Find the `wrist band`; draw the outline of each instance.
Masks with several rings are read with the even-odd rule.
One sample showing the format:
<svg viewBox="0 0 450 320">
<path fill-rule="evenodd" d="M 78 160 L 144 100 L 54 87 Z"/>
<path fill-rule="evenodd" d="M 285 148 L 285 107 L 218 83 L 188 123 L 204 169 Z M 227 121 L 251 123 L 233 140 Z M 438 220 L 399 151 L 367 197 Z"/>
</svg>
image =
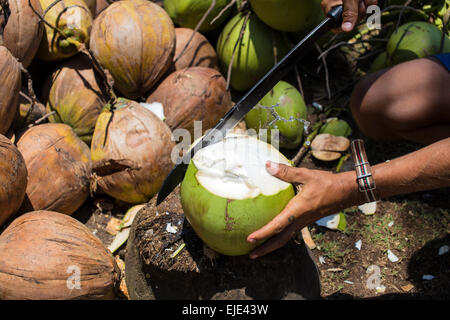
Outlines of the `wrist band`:
<svg viewBox="0 0 450 320">
<path fill-rule="evenodd" d="M 364 146 L 364 140 L 358 139 L 351 142 L 352 157 L 357 177 L 356 181 L 358 184 L 359 191 L 365 193 L 366 198 L 368 202 L 372 202 L 376 201 L 376 185 L 372 175 L 371 167 L 368 161 Z"/>
</svg>

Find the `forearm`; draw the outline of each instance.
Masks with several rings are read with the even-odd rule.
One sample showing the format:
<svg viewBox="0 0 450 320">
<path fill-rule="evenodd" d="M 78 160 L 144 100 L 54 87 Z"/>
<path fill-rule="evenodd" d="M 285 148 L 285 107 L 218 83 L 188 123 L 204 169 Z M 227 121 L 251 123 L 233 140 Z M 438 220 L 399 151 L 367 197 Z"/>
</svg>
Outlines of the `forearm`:
<svg viewBox="0 0 450 320">
<path fill-rule="evenodd" d="M 450 137 L 432 144 L 419 150 L 409 154 L 384 163 L 378 164 L 372 167 L 372 173 L 376 184 L 376 188 L 379 198 L 385 198 L 397 195 L 446 187 L 450 186 Z M 338 174 L 342 184 L 343 192 L 348 195 L 345 201 L 348 206 L 358 205 L 366 202 L 364 195 L 359 191 L 356 182 L 356 174 L 354 171 Z"/>
</svg>

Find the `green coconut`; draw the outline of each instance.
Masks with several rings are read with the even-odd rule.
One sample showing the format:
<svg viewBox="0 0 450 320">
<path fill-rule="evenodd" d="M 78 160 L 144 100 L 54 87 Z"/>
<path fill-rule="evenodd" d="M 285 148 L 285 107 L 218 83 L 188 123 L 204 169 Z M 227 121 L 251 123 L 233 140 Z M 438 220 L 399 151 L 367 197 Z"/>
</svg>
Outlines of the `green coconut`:
<svg viewBox="0 0 450 320">
<path fill-rule="evenodd" d="M 385 51 L 377 55 L 373 62 L 372 62 L 371 66 L 369 70 L 369 73 L 371 73 L 379 71 L 385 68 L 386 68 L 387 60 L 387 52 Z"/>
<path fill-rule="evenodd" d="M 442 33 L 435 25 L 421 21 L 414 21 L 401 25 L 391 36 L 387 44 L 387 65 L 392 66 L 399 63 L 440 53 L 441 41 Z M 450 41 L 446 38 L 443 52 L 450 52 Z"/>
<path fill-rule="evenodd" d="M 305 31 L 312 28 L 318 21 L 323 14 L 321 9 L 320 0 L 250 0 L 250 3 L 257 16 L 265 23 L 271 27 L 278 30 L 288 32 L 298 32 Z"/>
<path fill-rule="evenodd" d="M 181 200 L 183 209 L 187 219 L 197 234 L 207 246 L 220 253 L 233 256 L 246 254 L 261 243 L 251 244 L 246 240 L 248 235 L 265 225 L 280 213 L 294 195 L 294 190 L 293 186 L 267 173 L 264 163 L 269 160 L 290 165 L 289 161 L 272 146 L 254 137 L 246 135 L 230 135 L 220 142 L 199 150 L 195 155 L 189 165 L 181 187 Z"/>
<path fill-rule="evenodd" d="M 279 146 L 282 148 L 292 149 L 298 147 L 302 140 L 304 124 L 300 119 L 306 119 L 307 111 L 305 103 L 299 91 L 292 85 L 283 81 L 279 81 L 274 88 L 262 98 L 257 106 L 256 106 L 246 115 L 245 120 L 247 127 L 256 130 L 265 141 L 271 142 L 272 130 L 279 129 Z M 267 135 L 261 134 L 261 129 L 267 129 Z M 275 115 L 280 118 L 279 120 L 275 120 Z"/>
<path fill-rule="evenodd" d="M 336 136 L 340 136 L 347 137 L 351 135 L 352 131 L 351 127 L 348 124 L 345 120 L 343 120 L 336 118 L 329 118 L 324 125 L 320 128 L 320 133 L 327 133 Z"/>
<path fill-rule="evenodd" d="M 164 8 L 174 22 L 176 24 L 182 27 L 194 29 L 212 4 L 212 0 L 164 0 Z M 206 18 L 199 28 L 199 32 L 207 32 L 215 29 L 226 21 L 231 11 L 231 8 L 226 10 L 215 22 L 211 24 L 212 20 L 229 4 L 231 0 L 216 0 L 216 4 Z"/>
<path fill-rule="evenodd" d="M 231 72 L 231 87 L 236 90 L 240 91 L 244 91 L 249 89 L 274 66 L 276 60 L 280 60 L 289 50 L 289 44 L 284 35 L 266 25 L 253 13 L 251 13 L 246 24 L 241 40 L 237 44 L 243 23 L 246 19 L 246 14 L 240 12 L 229 21 L 220 34 L 217 44 L 217 52 L 222 73 L 227 74 L 229 65 L 233 56 L 233 51 L 235 51 Z M 274 52 L 278 55 L 275 57 Z"/>
</svg>

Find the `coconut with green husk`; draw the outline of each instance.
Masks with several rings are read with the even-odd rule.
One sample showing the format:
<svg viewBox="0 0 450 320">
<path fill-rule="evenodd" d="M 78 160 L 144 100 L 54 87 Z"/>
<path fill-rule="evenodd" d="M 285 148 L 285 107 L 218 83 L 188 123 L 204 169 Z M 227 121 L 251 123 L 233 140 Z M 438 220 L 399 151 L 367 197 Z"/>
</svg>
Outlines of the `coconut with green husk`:
<svg viewBox="0 0 450 320">
<path fill-rule="evenodd" d="M 240 91 L 244 91 L 249 89 L 267 73 L 289 50 L 289 43 L 283 34 L 267 26 L 253 13 L 239 13 L 228 22 L 220 34 L 217 44 L 217 53 L 221 70 L 223 74 L 228 74 L 229 66 L 232 60 L 230 85 L 234 89 Z M 245 22 L 245 27 L 241 38 L 241 30 Z"/>
<path fill-rule="evenodd" d="M 304 124 L 301 120 L 306 120 L 307 112 L 305 103 L 299 91 L 292 85 L 284 81 L 279 81 L 270 92 L 266 94 L 254 108 L 246 115 L 245 120 L 247 127 L 256 130 L 265 141 L 271 142 L 273 128 L 279 130 L 279 147 L 291 149 L 298 147 L 302 140 Z M 261 129 L 267 129 L 263 135 Z"/>
<path fill-rule="evenodd" d="M 232 134 L 217 143 L 206 147 L 197 152 L 189 165 L 181 187 L 181 200 L 184 212 L 189 222 L 197 234 L 207 246 L 220 253 L 233 256 L 247 254 L 258 244 L 251 244 L 246 240 L 248 235 L 265 225 L 280 213 L 294 195 L 294 190 L 293 186 L 271 175 L 266 171 L 265 164 L 267 160 L 284 164 L 291 165 L 288 159 L 272 146 L 252 136 Z"/>
<path fill-rule="evenodd" d="M 435 25 L 421 21 L 413 21 L 402 25 L 392 34 L 387 43 L 387 65 L 392 66 L 400 63 L 418 58 L 422 58 L 436 54 L 441 53 L 441 43 L 442 33 Z M 442 48 L 442 52 L 450 52 L 450 40 L 446 37 Z"/>
<path fill-rule="evenodd" d="M 175 23 L 182 27 L 194 29 L 212 5 L 212 0 L 164 0 L 164 8 Z M 226 21 L 231 11 L 231 7 L 223 12 L 220 17 L 215 20 L 214 23 L 211 23 L 219 14 L 232 0 L 216 0 L 216 3 L 201 25 L 198 30 L 201 32 L 207 32 L 215 29 Z"/>
<path fill-rule="evenodd" d="M 320 132 L 321 133 L 325 133 L 330 134 L 336 136 L 340 136 L 347 137 L 351 135 L 352 131 L 350 127 L 346 121 L 335 117 L 327 119 L 325 124 L 321 127 Z"/>
<path fill-rule="evenodd" d="M 321 0 L 315 0 L 250 0 L 250 3 L 257 16 L 265 23 L 271 27 L 278 30 L 288 32 L 300 32 L 308 30 L 314 26 L 323 14 L 320 6 Z"/>
</svg>

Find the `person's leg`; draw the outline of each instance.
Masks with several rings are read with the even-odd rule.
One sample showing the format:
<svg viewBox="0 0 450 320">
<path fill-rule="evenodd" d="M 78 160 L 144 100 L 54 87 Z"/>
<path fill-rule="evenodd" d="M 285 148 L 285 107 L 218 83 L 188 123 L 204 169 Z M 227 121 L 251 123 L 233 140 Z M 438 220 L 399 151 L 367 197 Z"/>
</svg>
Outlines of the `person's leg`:
<svg viewBox="0 0 450 320">
<path fill-rule="evenodd" d="M 350 104 L 354 118 L 363 133 L 372 139 L 387 140 L 393 140 L 404 139 L 423 144 L 429 144 L 450 136 L 450 73 L 439 62 L 429 59 L 419 59 L 403 63 L 389 69 L 368 75 L 358 82 L 353 92 Z"/>
</svg>

